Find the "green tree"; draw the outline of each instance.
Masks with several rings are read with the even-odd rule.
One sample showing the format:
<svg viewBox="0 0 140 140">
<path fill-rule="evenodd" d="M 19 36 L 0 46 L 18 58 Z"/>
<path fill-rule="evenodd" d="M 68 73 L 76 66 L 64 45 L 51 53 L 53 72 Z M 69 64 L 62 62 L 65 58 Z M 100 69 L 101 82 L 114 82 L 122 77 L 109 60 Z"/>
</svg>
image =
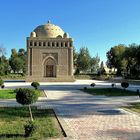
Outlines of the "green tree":
<svg viewBox="0 0 140 140">
<path fill-rule="evenodd" d="M 25 73 L 26 63 L 26 53 L 24 49 L 19 49 L 18 53 L 16 50 L 17 49 L 13 49 L 11 50 L 12 54 L 11 52 L 11 58 L 10 56 L 9 62 L 11 67 L 15 74 L 15 72 L 20 72 Z"/>
<path fill-rule="evenodd" d="M 31 109 L 30 104 L 31 104 L 37 101 L 38 99 L 38 95 L 39 95 L 37 91 L 32 89 L 24 88 L 23 89 L 21 88 L 19 89 L 17 89 L 16 92 L 16 101 L 21 104 L 24 105 L 28 105 L 31 119 L 32 122 L 33 120 L 33 118 Z"/>
<path fill-rule="evenodd" d="M 96 56 L 91 58 L 91 72 L 95 72 L 93 73 L 97 72 L 98 68 L 99 70 L 99 65 L 100 59 L 98 55 L 98 53 Z"/>
<path fill-rule="evenodd" d="M 19 59 L 20 58 L 22 63 L 21 64 L 21 70 L 25 75 L 26 71 L 26 63 L 27 57 L 27 53 L 22 47 L 20 50 L 19 48 L 18 55 Z"/>
<path fill-rule="evenodd" d="M 6 59 L 5 54 L 6 54 L 5 49 L 2 44 L 1 46 L 0 44 L 0 76 L 7 74 L 8 74 L 9 70 L 9 61 Z"/>
<path fill-rule="evenodd" d="M 77 67 L 77 63 L 78 53 L 77 53 L 75 48 L 73 48 L 73 57 L 74 67 L 76 68 Z"/>
<path fill-rule="evenodd" d="M 129 74 L 131 75 L 132 68 L 134 72 L 134 69 L 137 64 L 137 59 L 138 45 L 137 45 L 133 43 L 134 44 L 129 45 L 128 49 L 127 47 L 124 54 L 124 57 L 126 61 L 126 66 L 127 74 L 131 73 Z"/>
<path fill-rule="evenodd" d="M 108 58 L 107 62 L 107 66 L 111 68 L 113 68 L 111 67 L 117 68 L 117 74 L 120 75 L 121 75 L 121 73 L 127 65 L 125 64 L 127 64 L 125 59 L 124 56 L 125 51 L 127 47 L 125 45 L 121 44 L 120 45 L 112 47 L 107 53 L 106 56 L 107 54 L 107 60 Z"/>
<path fill-rule="evenodd" d="M 80 51 L 77 58 L 77 68 L 81 71 L 85 71 L 89 69 L 91 65 L 91 59 L 88 48 L 84 47 L 83 46 L 80 50 Z"/>
</svg>

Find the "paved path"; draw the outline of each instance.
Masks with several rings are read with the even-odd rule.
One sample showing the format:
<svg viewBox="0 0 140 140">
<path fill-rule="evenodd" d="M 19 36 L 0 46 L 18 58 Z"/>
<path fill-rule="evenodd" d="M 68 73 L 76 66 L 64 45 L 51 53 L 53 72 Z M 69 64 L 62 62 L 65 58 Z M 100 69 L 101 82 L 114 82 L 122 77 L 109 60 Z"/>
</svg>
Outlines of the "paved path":
<svg viewBox="0 0 140 140">
<path fill-rule="evenodd" d="M 93 96 L 82 92 L 78 90 L 86 86 L 91 87 L 89 86 L 92 82 L 96 82 L 96 87 L 111 87 L 111 83 L 101 81 L 85 80 L 80 80 L 73 83 L 41 83 L 41 88 L 44 89 L 46 94 L 48 98 L 43 98 L 39 100 L 36 104 L 39 108 L 53 108 L 55 111 L 67 135 L 69 140 L 126 140 L 140 140 L 140 117 L 136 114 L 130 113 L 119 108 L 121 106 L 126 105 L 126 103 L 139 101 L 139 97 L 110 97 L 110 98 L 102 96 Z M 26 83 L 22 82 L 18 83 L 13 82 L 5 83 L 6 87 L 7 88 L 30 87 L 30 83 Z M 18 104 L 13 100 L 0 100 L 0 106 L 18 106 Z M 130 85 L 129 90 L 133 90 L 140 89 L 140 86 Z M 120 83 L 116 83 L 117 87 L 120 87 Z"/>
<path fill-rule="evenodd" d="M 119 109 L 120 106 L 125 105 L 129 102 L 139 101 L 139 97 L 119 97 L 109 98 L 101 96 L 93 96 L 82 92 L 77 90 L 68 90 L 64 91 L 58 90 L 60 91 L 50 90 L 45 90 L 46 94 L 48 98 L 47 103 L 47 104 L 42 106 L 43 109 L 45 107 L 54 108 L 59 119 L 64 129 L 65 129 L 69 139 L 86 140 L 140 140 L 140 118 L 138 115 L 122 110 L 124 109 Z"/>
</svg>

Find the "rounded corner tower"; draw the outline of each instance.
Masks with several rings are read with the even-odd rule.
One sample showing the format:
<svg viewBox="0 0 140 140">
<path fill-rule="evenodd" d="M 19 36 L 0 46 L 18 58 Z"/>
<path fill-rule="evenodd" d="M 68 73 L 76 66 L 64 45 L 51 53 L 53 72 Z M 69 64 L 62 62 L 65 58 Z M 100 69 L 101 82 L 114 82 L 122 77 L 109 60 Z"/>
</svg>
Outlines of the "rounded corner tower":
<svg viewBox="0 0 140 140">
<path fill-rule="evenodd" d="M 41 25 L 37 27 L 30 33 L 30 37 L 27 37 L 27 68 L 26 81 L 29 82 L 35 81 L 42 82 L 55 82 L 74 81 L 73 70 L 73 42 L 72 38 L 70 38 L 68 33 L 64 32 L 59 26 L 52 24 L 49 20 L 48 23 L 44 25 Z"/>
</svg>

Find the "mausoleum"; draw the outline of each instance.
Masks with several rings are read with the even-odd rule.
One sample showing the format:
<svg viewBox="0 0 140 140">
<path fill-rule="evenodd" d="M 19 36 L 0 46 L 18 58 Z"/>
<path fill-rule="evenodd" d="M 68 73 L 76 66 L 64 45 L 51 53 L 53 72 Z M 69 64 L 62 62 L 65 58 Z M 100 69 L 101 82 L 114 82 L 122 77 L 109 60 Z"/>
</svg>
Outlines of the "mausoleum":
<svg viewBox="0 0 140 140">
<path fill-rule="evenodd" d="M 30 37 L 27 37 L 27 70 L 26 81 L 28 81 L 33 82 L 31 81 L 45 82 L 50 81 L 54 82 L 61 81 L 74 81 L 73 72 L 73 41 L 69 34 L 65 32 L 58 26 L 53 24 L 52 24 L 49 20 L 48 23 L 44 25 L 41 25 L 37 27 L 31 32 Z"/>
</svg>

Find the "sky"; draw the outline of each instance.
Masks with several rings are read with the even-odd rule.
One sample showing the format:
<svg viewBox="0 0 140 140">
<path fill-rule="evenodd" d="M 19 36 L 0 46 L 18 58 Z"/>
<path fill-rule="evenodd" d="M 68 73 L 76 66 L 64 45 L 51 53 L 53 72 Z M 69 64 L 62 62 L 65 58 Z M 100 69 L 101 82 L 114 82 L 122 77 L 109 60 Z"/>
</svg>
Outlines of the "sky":
<svg viewBox="0 0 140 140">
<path fill-rule="evenodd" d="M 30 32 L 32 32 L 36 27 L 40 25 L 45 24 L 50 20 L 54 24 L 60 26 L 64 31 L 69 33 L 74 40 L 74 45 L 77 51 L 82 47 L 87 47 L 92 57 L 98 55 L 102 61 L 106 62 L 106 53 L 112 47 L 119 44 L 124 44 L 128 45 L 133 43 L 140 44 L 140 0 L 0 0 L 0 45 L 6 48 L 6 54 L 9 58 L 12 48 L 16 48 L 17 50 L 20 48 L 26 48 L 26 37 L 30 36 Z"/>
</svg>

